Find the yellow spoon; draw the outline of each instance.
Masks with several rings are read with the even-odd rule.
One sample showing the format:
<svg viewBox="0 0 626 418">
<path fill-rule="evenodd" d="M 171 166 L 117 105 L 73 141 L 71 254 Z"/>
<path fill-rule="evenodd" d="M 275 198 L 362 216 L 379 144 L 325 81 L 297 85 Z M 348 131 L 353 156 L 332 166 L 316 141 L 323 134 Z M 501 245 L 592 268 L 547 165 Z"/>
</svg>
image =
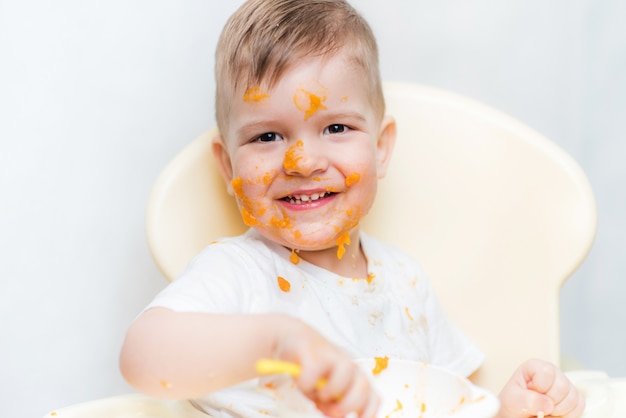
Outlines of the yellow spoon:
<svg viewBox="0 0 626 418">
<path fill-rule="evenodd" d="M 263 359 L 259 359 L 256 363 L 256 369 L 257 373 L 265 375 L 272 374 L 288 374 L 293 377 L 299 376 L 301 372 L 301 366 L 296 363 L 285 361 L 265 358 Z M 316 383 L 315 388 L 320 389 L 327 384 L 327 380 L 324 378 L 320 378 Z"/>
</svg>

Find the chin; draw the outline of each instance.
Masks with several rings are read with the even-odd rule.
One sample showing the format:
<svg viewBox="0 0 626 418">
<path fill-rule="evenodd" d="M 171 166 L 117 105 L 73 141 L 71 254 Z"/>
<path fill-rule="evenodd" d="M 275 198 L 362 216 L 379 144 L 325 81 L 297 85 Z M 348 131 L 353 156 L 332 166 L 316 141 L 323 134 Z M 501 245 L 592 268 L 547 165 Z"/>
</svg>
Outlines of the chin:
<svg viewBox="0 0 626 418">
<path fill-rule="evenodd" d="M 339 226 L 324 224 L 326 225 L 317 225 L 314 227 L 308 225 L 300 228 L 296 227 L 279 231 L 271 230 L 260 230 L 259 232 L 267 238 L 284 246 L 293 249 L 304 251 L 322 251 L 337 247 L 337 242 L 347 231 L 352 232 L 356 226 L 351 227 L 344 225 L 340 227 Z"/>
</svg>

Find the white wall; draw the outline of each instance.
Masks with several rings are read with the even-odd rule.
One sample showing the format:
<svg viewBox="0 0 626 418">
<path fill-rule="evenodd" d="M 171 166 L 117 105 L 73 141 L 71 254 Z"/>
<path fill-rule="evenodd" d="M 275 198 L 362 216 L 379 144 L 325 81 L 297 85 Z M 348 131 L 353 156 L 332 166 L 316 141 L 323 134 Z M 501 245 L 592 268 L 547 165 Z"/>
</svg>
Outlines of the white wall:
<svg viewBox="0 0 626 418">
<path fill-rule="evenodd" d="M 60 406 L 131 391 L 118 374 L 117 354 L 128 323 L 165 283 L 151 261 L 144 239 L 143 216 L 149 190 L 160 170 L 181 147 L 213 124 L 213 50 L 222 24 L 241 1 L 226 2 L 158 0 L 93 2 L 28 0 L 20 1 L 0 0 L 0 407 L 4 417 L 38 417 Z M 597 197 L 600 218 L 597 242 L 582 269 L 565 286 L 562 300 L 563 350 L 587 367 L 604 369 L 613 375 L 626 376 L 626 303 L 626 281 L 622 280 L 626 272 L 625 164 L 626 68 L 626 3 L 616 0 L 463 0 L 432 1 L 418 0 L 354 0 L 353 4 L 368 17 L 380 41 L 383 77 L 428 84 L 456 91 L 506 111 L 554 140 L 577 160 L 589 176 Z"/>
</svg>

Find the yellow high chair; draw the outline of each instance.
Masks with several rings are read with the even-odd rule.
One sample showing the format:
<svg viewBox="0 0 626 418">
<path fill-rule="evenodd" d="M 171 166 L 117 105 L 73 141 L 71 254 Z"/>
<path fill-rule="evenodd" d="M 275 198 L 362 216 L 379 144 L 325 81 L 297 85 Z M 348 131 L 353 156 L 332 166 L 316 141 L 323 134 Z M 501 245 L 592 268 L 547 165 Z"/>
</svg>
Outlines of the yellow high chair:
<svg viewBox="0 0 626 418">
<path fill-rule="evenodd" d="M 475 101 L 437 89 L 402 83 L 385 83 L 388 113 L 397 119 L 398 137 L 387 177 L 381 181 L 375 206 L 364 222 L 363 229 L 371 235 L 404 249 L 419 261 L 430 278 L 449 315 L 485 352 L 487 358 L 476 383 L 497 393 L 518 365 L 528 358 L 537 357 L 559 364 L 559 293 L 561 286 L 585 258 L 593 241 L 596 228 L 596 211 L 594 198 L 586 177 L 574 160 L 547 139 L 510 117 Z M 149 247 L 159 268 L 169 281 L 174 279 L 191 258 L 217 237 L 242 233 L 245 229 L 236 206 L 214 164 L 211 149 L 212 130 L 186 146 L 163 171 L 153 189 L 148 206 L 146 224 Z M 203 417 L 184 402 L 157 400 L 141 395 L 129 395 L 91 402 L 54 411 L 56 417 Z"/>
</svg>

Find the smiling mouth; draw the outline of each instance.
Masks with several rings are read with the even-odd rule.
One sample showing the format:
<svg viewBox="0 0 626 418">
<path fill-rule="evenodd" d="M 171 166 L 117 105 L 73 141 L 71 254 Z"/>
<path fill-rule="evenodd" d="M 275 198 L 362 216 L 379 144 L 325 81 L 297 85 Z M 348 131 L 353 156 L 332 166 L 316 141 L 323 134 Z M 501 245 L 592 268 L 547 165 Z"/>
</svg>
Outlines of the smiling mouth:
<svg viewBox="0 0 626 418">
<path fill-rule="evenodd" d="M 310 195 L 288 195 L 281 199 L 282 200 L 287 202 L 291 204 L 295 204 L 297 205 L 317 201 L 324 198 L 328 197 L 335 193 L 329 192 L 323 192 L 321 193 L 314 193 Z"/>
</svg>

